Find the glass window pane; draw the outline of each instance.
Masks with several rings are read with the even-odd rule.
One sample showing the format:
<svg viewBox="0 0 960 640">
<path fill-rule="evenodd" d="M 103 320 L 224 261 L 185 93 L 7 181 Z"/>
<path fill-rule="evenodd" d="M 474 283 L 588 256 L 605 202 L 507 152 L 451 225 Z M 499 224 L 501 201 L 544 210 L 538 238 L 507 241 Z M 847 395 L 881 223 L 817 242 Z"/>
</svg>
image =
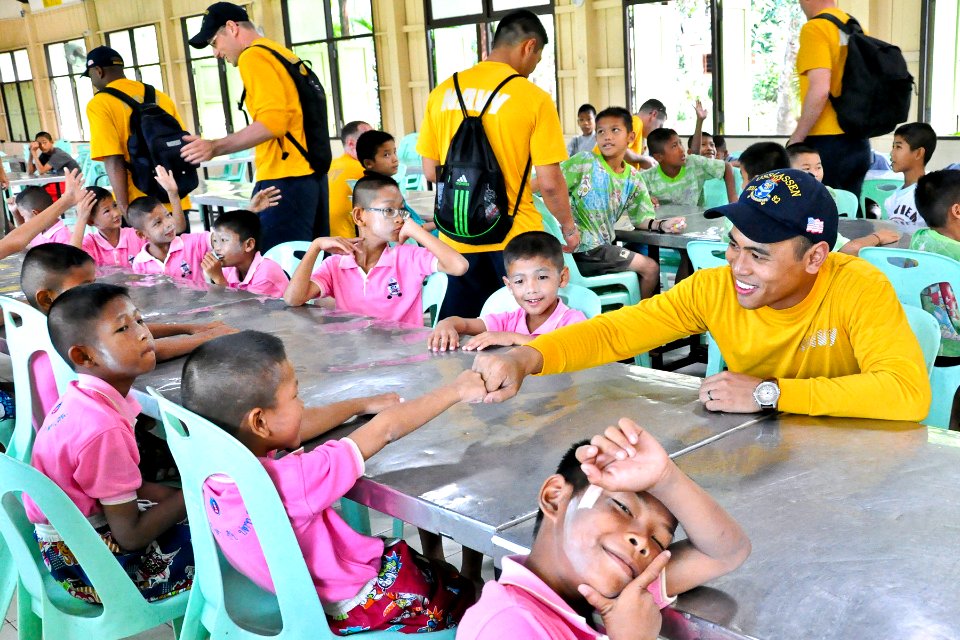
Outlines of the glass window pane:
<svg viewBox="0 0 960 640">
<path fill-rule="evenodd" d="M 16 77 L 14 71 L 12 56 L 8 51 L 4 53 L 0 54 L 0 81 L 7 82 L 12 82 L 16 81 Z"/>
<path fill-rule="evenodd" d="M 371 4 L 370 0 L 330 0 L 334 37 L 345 37 L 369 34 L 373 34 L 373 21 Z"/>
<path fill-rule="evenodd" d="M 160 61 L 157 39 L 156 28 L 152 25 L 138 28 L 133 30 L 133 41 L 135 45 L 138 65 L 157 63 Z"/>
<path fill-rule="evenodd" d="M 47 48 L 51 72 L 53 76 L 68 75 L 68 66 L 64 49 L 64 43 L 49 44 Z"/>
<path fill-rule="evenodd" d="M 12 141 L 27 141 L 29 140 L 25 127 L 24 119 L 20 104 L 17 84 L 16 83 L 3 85 L 4 102 L 11 129 L 10 134 Z"/>
<path fill-rule="evenodd" d="M 238 131 L 248 125 L 244 112 L 238 106 L 243 90 L 243 84 L 238 70 L 231 65 L 225 65 L 229 103 L 229 109 L 232 117 L 233 131 Z"/>
<path fill-rule="evenodd" d="M 482 0 L 430 0 L 430 15 L 431 19 L 436 20 L 447 18 L 481 14 L 483 10 L 482 4 Z"/>
<path fill-rule="evenodd" d="M 90 125 L 86 112 L 86 106 L 92 98 L 94 93 L 91 81 L 87 77 L 79 76 L 74 77 L 80 114 L 82 130 L 82 134 L 79 140 L 89 140 Z"/>
<path fill-rule="evenodd" d="M 291 42 L 296 43 L 308 42 L 314 40 L 323 39 L 327 37 L 323 3 L 316 0 L 286 0 L 287 18 L 289 22 Z"/>
<path fill-rule="evenodd" d="M 375 54 L 373 37 L 342 41 L 337 44 L 339 75 L 341 80 L 340 95 L 343 121 L 363 120 L 376 128 L 380 128 L 381 116 Z M 335 132 L 331 129 L 331 136 Z"/>
<path fill-rule="evenodd" d="M 209 138 L 216 138 L 225 136 L 227 132 L 223 103 L 221 93 L 220 79 L 217 61 L 211 58 L 194 61 L 191 65 L 193 76 L 195 92 L 194 100 L 197 108 L 200 131 L 200 135 Z"/>
<path fill-rule="evenodd" d="M 940 2 L 935 5 L 933 28 L 933 39 L 936 53 L 933 57 L 930 75 L 930 124 L 939 135 L 960 135 L 960 62 L 956 53 L 960 44 L 958 36 L 960 25 L 960 3 Z M 938 52 L 947 52 L 943 56 Z"/>
<path fill-rule="evenodd" d="M 33 81 L 19 83 L 22 98 L 24 106 L 27 136 L 23 140 L 32 140 L 35 133 L 41 130 L 40 121 L 40 114 L 36 99 L 36 95 Z"/>
<path fill-rule="evenodd" d="M 549 5 L 549 0 L 493 0 L 493 10 L 498 11 L 541 6 Z"/>
<path fill-rule="evenodd" d="M 83 137 L 78 118 L 77 109 L 73 87 L 70 76 L 52 78 L 52 87 L 55 107 L 59 124 L 60 137 L 67 140 L 79 140 Z"/>
<path fill-rule="evenodd" d="M 150 65 L 150 66 L 139 67 L 141 82 L 152 85 L 157 91 L 163 91 L 163 80 L 160 65 Z"/>
<path fill-rule="evenodd" d="M 85 70 L 86 64 L 86 50 L 84 40 L 78 39 L 64 43 L 64 49 L 66 60 L 71 74 L 80 74 Z"/>
<path fill-rule="evenodd" d="M 133 64 L 133 58 L 131 49 L 129 32 L 127 31 L 108 33 L 108 45 L 120 54 L 125 64 L 129 65 Z"/>
<path fill-rule="evenodd" d="M 184 20 L 187 36 L 189 38 L 198 33 L 202 23 L 202 15 L 187 17 Z M 194 48 L 187 43 L 185 43 L 186 52 L 189 59 L 199 59 L 213 56 L 212 48 L 208 47 L 199 50 Z"/>
<path fill-rule="evenodd" d="M 13 55 L 19 80 L 28 80 L 32 79 L 32 73 L 27 52 L 24 48 L 13 52 Z"/>
<path fill-rule="evenodd" d="M 534 71 L 529 77 L 530 81 L 551 95 L 554 101 L 557 102 L 556 69 L 556 42 L 554 30 L 554 20 L 552 15 L 539 15 L 538 17 L 544 25 L 549 41 L 543 50 L 541 60 Z"/>
<path fill-rule="evenodd" d="M 433 53 L 434 75 L 437 84 L 441 83 L 454 73 L 471 67 L 479 61 L 476 25 L 464 25 L 430 30 L 433 41 Z"/>
<path fill-rule="evenodd" d="M 307 45 L 301 45 L 293 47 L 293 51 L 302 59 L 310 62 L 312 68 L 319 78 L 327 94 L 328 129 L 331 135 L 335 134 L 337 127 L 335 121 L 335 113 L 333 105 L 334 89 L 332 85 L 328 48 L 326 43 L 316 43 Z M 351 71 L 351 75 L 346 77 L 351 78 L 355 71 Z"/>
</svg>

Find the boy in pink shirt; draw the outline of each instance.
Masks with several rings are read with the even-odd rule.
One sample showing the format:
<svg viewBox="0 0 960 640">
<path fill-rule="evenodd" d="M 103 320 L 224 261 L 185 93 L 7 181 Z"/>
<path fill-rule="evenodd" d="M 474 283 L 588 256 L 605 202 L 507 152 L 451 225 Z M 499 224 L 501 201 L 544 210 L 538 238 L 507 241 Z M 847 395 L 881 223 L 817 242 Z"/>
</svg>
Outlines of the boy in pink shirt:
<svg viewBox="0 0 960 640">
<path fill-rule="evenodd" d="M 458 640 L 500 640 L 507 638 L 595 639 L 655 639 L 660 629 L 660 610 L 672 602 L 673 596 L 736 569 L 750 553 L 750 540 L 732 517 L 676 466 L 657 441 L 630 419 L 624 418 L 591 440 L 575 444 L 563 457 L 556 474 L 546 479 L 539 493 L 539 508 L 530 555 L 505 558 L 499 581 L 486 583 L 481 598 L 465 615 L 457 635 Z M 686 540 L 672 542 L 677 525 L 682 525 Z"/>
<path fill-rule="evenodd" d="M 78 373 L 78 380 L 72 383 L 40 427 L 33 449 L 31 464 L 54 481 L 81 510 L 146 599 L 153 602 L 191 588 L 194 565 L 182 491 L 142 481 L 139 469 L 140 456 L 132 427 L 141 407 L 129 393 L 135 378 L 154 369 L 157 360 L 152 337 L 125 288 L 104 284 L 88 284 L 67 291 L 51 305 L 48 322 L 51 340 L 57 351 Z M 33 521 L 43 560 L 53 576 L 72 596 L 90 602 L 99 602 L 99 597 L 68 547 L 35 504 L 26 494 L 23 498 L 29 521 Z M 141 511 L 139 500 L 155 503 Z"/>
<path fill-rule="evenodd" d="M 290 280 L 279 264 L 262 256 L 260 252 L 260 219 L 255 212 L 248 210 L 235 210 L 222 213 L 214 223 L 211 235 L 213 250 L 205 255 L 201 265 L 206 276 L 215 284 L 281 299 Z"/>
<path fill-rule="evenodd" d="M 461 334 L 474 335 L 462 348 L 466 350 L 481 350 L 490 346 L 509 346 L 526 344 L 536 336 L 586 319 L 581 311 L 569 308 L 558 298 L 558 290 L 568 284 L 569 272 L 564 263 L 562 248 L 556 237 L 541 231 L 532 231 L 517 235 L 504 247 L 503 256 L 507 276 L 503 280 L 520 306 L 515 310 L 491 314 L 480 318 L 466 318 L 452 316 L 439 321 L 428 339 L 428 348 L 434 351 L 458 349 Z"/>
<path fill-rule="evenodd" d="M 146 241 L 133 227 L 122 227 L 122 212 L 109 190 L 96 186 L 91 186 L 86 188 L 77 205 L 77 218 L 70 244 L 88 253 L 94 259 L 96 266 L 113 266 L 130 268 L 135 256 L 146 246 Z M 181 218 L 177 231 L 182 231 L 186 222 Z M 94 226 L 95 231 L 87 234 L 85 230 L 88 225 Z"/>
<path fill-rule="evenodd" d="M 15 206 L 14 217 L 20 216 L 24 222 L 29 221 L 54 204 L 52 196 L 39 186 L 28 186 L 15 196 Z M 71 231 L 59 217 L 52 224 L 38 234 L 29 242 L 28 247 L 49 243 L 69 243 Z"/>
<path fill-rule="evenodd" d="M 184 227 L 184 216 L 178 195 L 174 195 L 177 187 L 172 179 L 165 186 L 173 209 L 168 211 L 158 199 L 148 196 L 142 196 L 130 203 L 126 213 L 128 222 L 147 243 L 134 258 L 132 266 L 134 272 L 148 274 L 165 274 L 176 279 L 185 280 L 201 285 L 205 282 L 201 264 L 206 253 L 211 250 L 210 232 L 188 233 L 177 235 L 177 231 Z"/>
<path fill-rule="evenodd" d="M 359 238 L 320 237 L 314 240 L 294 274 L 283 297 L 290 306 L 299 306 L 311 299 L 323 296 L 334 297 L 337 310 L 347 311 L 384 320 L 423 325 L 422 286 L 425 277 L 437 271 L 459 276 L 466 272 L 468 264 L 465 258 L 411 220 L 409 212 L 403 208 L 403 199 L 398 186 L 391 177 L 370 174 L 357 181 L 353 191 L 354 219 L 359 231 Z M 313 272 L 313 267 L 321 251 L 336 254 L 327 259 Z M 410 237 L 422 246 L 415 246 L 404 243 Z"/>
<path fill-rule="evenodd" d="M 477 373 L 465 371 L 452 383 L 409 402 L 393 404 L 347 437 L 325 443 L 307 453 L 300 449 L 277 459 L 276 450 L 300 448 L 301 442 L 331 429 L 348 416 L 323 408 L 305 410 L 298 394 L 296 375 L 279 339 L 266 333 L 248 331 L 214 340 L 195 351 L 186 361 L 181 382 L 183 405 L 231 433 L 257 456 L 276 485 L 332 629 L 339 634 L 358 630 L 401 629 L 408 633 L 452 628 L 475 597 L 472 582 L 457 575 L 450 565 L 430 562 L 401 541 L 391 543 L 354 532 L 332 508 L 364 472 L 364 461 L 390 442 L 409 433 L 458 402 L 480 402 L 486 391 Z M 204 492 L 208 520 L 220 548 L 231 565 L 267 591 L 273 584 L 256 533 L 257 523 L 251 522 L 234 483 L 227 477 L 214 477 L 207 481 Z M 223 371 L 235 372 L 229 379 L 217 374 Z"/>
</svg>

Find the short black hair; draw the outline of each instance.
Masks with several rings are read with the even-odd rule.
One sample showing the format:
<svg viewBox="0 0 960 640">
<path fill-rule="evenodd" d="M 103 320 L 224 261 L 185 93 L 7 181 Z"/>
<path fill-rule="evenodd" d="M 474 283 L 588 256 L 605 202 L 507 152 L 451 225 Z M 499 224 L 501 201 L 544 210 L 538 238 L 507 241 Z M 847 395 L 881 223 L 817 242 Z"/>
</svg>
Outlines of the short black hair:
<svg viewBox="0 0 960 640">
<path fill-rule="evenodd" d="M 648 99 L 639 107 L 638 113 L 650 113 L 656 110 L 659 114 L 661 119 L 667 118 L 667 110 L 664 104 L 659 99 Z"/>
<path fill-rule="evenodd" d="M 649 133 L 647 137 L 647 142 L 648 148 L 651 154 L 663 153 L 666 146 L 672 138 L 679 135 L 675 130 L 661 127 Z"/>
<path fill-rule="evenodd" d="M 126 215 L 128 223 L 137 230 L 143 231 L 144 220 L 146 216 L 162 204 L 158 199 L 151 196 L 141 196 L 132 201 L 128 207 Z"/>
<path fill-rule="evenodd" d="M 790 168 L 790 159 L 785 148 L 781 144 L 770 141 L 765 141 L 752 144 L 740 154 L 739 159 L 740 165 L 751 179 L 759 175 L 777 169 Z"/>
<path fill-rule="evenodd" d="M 915 193 L 915 203 L 917 210 L 928 226 L 935 229 L 947 226 L 949 210 L 955 205 L 960 203 L 960 170 L 940 170 L 926 174 L 918 180 Z"/>
<path fill-rule="evenodd" d="M 383 144 L 395 140 L 392 135 L 384 131 L 371 129 L 365 132 L 358 137 L 356 144 L 356 151 L 357 159 L 362 165 L 365 160 L 374 161 L 378 150 Z"/>
<path fill-rule="evenodd" d="M 217 425 L 235 437 L 245 415 L 254 408 L 274 408 L 281 377 L 281 366 L 287 357 L 282 340 L 264 332 L 246 330 L 238 333 L 219 337 L 203 344 L 189 355 L 183 366 L 181 382 L 181 395 L 183 406 Z"/>
<path fill-rule="evenodd" d="M 100 203 L 108 198 L 113 198 L 113 194 L 108 190 L 99 186 L 87 186 L 86 190 L 94 194 L 95 199 L 94 204 L 95 209 Z"/>
<path fill-rule="evenodd" d="M 580 465 L 579 461 L 576 457 L 576 450 L 580 447 L 590 444 L 590 441 L 585 439 L 574 443 L 563 455 L 555 473 L 563 477 L 564 481 L 573 486 L 573 495 L 577 495 L 586 489 L 589 484 L 588 480 Z M 534 538 L 538 533 L 544 517 L 542 510 L 539 510 L 536 517 L 534 528 Z"/>
<path fill-rule="evenodd" d="M 707 132 L 701 131 L 701 147 L 705 139 L 709 138 L 713 139 L 713 135 Z M 688 149 L 692 147 L 692 143 L 695 136 L 695 134 L 688 136 L 687 145 Z"/>
<path fill-rule="evenodd" d="M 808 154 L 817 154 L 819 157 L 819 151 L 812 147 L 799 142 L 786 147 L 786 151 L 789 159 L 791 162 L 801 155 Z"/>
<path fill-rule="evenodd" d="M 920 148 L 924 149 L 923 162 L 925 166 L 932 157 L 937 145 L 937 138 L 936 133 L 932 127 L 928 124 L 923 122 L 915 122 L 902 125 L 894 131 L 894 136 L 898 136 L 904 139 L 912 151 Z"/>
<path fill-rule="evenodd" d="M 362 125 L 369 124 L 364 121 L 355 120 L 344 125 L 341 131 L 341 142 L 345 145 L 349 138 L 357 135 L 359 129 Z"/>
<path fill-rule="evenodd" d="M 597 114 L 596 108 L 592 104 L 586 103 L 578 107 L 578 116 L 584 113 L 591 113 L 595 115 Z"/>
<path fill-rule="evenodd" d="M 541 50 L 548 42 L 548 35 L 542 23 L 536 14 L 526 9 L 521 9 L 512 12 L 503 17 L 499 23 L 494 35 L 492 48 L 497 48 L 503 46 L 516 46 L 531 38 L 535 38 L 537 42 L 537 50 Z"/>
<path fill-rule="evenodd" d="M 260 250 L 261 225 L 259 217 L 256 213 L 243 209 L 226 211 L 219 215 L 213 224 L 213 227 L 227 229 L 237 234 L 241 242 L 244 242 L 251 237 L 255 240 L 255 252 Z"/>
<path fill-rule="evenodd" d="M 393 188 L 399 190 L 399 186 L 393 178 L 374 172 L 366 172 L 364 176 L 357 181 L 353 189 L 353 207 L 368 207 L 377 197 L 380 191 L 385 188 Z"/>
<path fill-rule="evenodd" d="M 56 298 L 50 308 L 48 315 L 48 329 L 53 346 L 61 357 L 75 368 L 68 356 L 70 348 L 79 344 L 89 344 L 90 337 L 95 335 L 95 327 L 101 318 L 105 307 L 114 300 L 120 297 L 130 297 L 127 288 L 107 283 L 93 283 L 70 289 Z"/>
<path fill-rule="evenodd" d="M 60 243 L 47 243 L 30 248 L 23 260 L 20 276 L 20 287 L 32 306 L 36 306 L 36 294 L 43 289 L 59 292 L 63 286 L 63 282 L 73 269 L 89 265 L 95 265 L 94 259 L 86 252 L 74 246 Z"/>
<path fill-rule="evenodd" d="M 18 209 L 24 209 L 28 211 L 36 211 L 41 212 L 49 207 L 53 205 L 53 199 L 47 191 L 40 187 L 35 185 L 31 185 L 26 187 L 16 195 L 15 202 Z"/>
<path fill-rule="evenodd" d="M 725 136 L 717 134 L 713 136 L 714 141 L 715 145 L 718 149 L 727 147 L 726 146 Z"/>
<path fill-rule="evenodd" d="M 620 118 L 623 122 L 628 132 L 633 132 L 633 117 L 628 110 L 622 107 L 613 106 L 607 108 L 596 114 L 596 122 L 603 118 Z"/>
<path fill-rule="evenodd" d="M 39 139 L 40 137 L 45 138 L 50 141 L 53 142 L 53 140 L 52 136 L 49 132 L 43 131 L 39 131 L 35 136 L 35 140 Z"/>
<path fill-rule="evenodd" d="M 564 260 L 562 247 L 558 239 L 551 234 L 543 231 L 529 231 L 517 235 L 508 242 L 503 251 L 503 257 L 505 268 L 509 268 L 510 263 L 520 259 L 541 258 L 549 260 L 558 270 L 562 270 L 564 266 Z"/>
</svg>

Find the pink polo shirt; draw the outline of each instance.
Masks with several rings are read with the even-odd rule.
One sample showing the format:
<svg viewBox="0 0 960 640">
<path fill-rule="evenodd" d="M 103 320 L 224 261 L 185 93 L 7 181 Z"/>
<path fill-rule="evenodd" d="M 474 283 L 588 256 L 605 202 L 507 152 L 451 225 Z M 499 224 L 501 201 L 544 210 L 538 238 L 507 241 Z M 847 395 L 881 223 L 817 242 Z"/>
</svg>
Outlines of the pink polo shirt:
<svg viewBox="0 0 960 640">
<path fill-rule="evenodd" d="M 37 435 L 30 463 L 57 484 L 87 517 L 102 513 L 101 504 L 122 504 L 136 499 L 142 480 L 138 467 L 140 457 L 134 435 L 134 424 L 141 407 L 132 395 L 121 396 L 115 388 L 98 378 L 82 374 L 69 386 L 43 422 Z M 24 495 L 24 503 L 29 521 L 36 523 L 48 522 L 32 500 Z"/>
<path fill-rule="evenodd" d="M 72 233 L 63 221 L 58 219 L 55 224 L 39 234 L 28 244 L 28 248 L 49 243 L 55 243 L 70 244 Z"/>
<path fill-rule="evenodd" d="M 355 484 L 364 471 L 364 461 L 356 444 L 346 438 L 338 441 L 329 441 L 306 454 L 302 449 L 278 459 L 259 458 L 274 483 L 301 548 L 320 600 L 329 603 L 354 598 L 378 574 L 384 549 L 383 539 L 360 535 L 341 519 L 331 506 Z M 232 566 L 265 590 L 275 591 L 254 527 L 235 483 L 228 477 L 214 475 L 204 484 L 204 499 L 211 528 L 221 550 Z"/>
<path fill-rule="evenodd" d="M 380 258 L 369 274 L 363 272 L 352 255 L 334 255 L 324 260 L 310 277 L 321 289 L 318 297 L 331 296 L 336 300 L 336 309 L 373 317 L 379 319 L 423 326 L 422 287 L 424 278 L 437 271 L 437 259 L 430 251 L 422 247 L 405 244 L 385 248 Z"/>
<path fill-rule="evenodd" d="M 98 230 L 84 236 L 82 243 L 82 249 L 90 255 L 98 266 L 107 266 L 130 267 L 135 257 L 146 245 L 146 240 L 137 235 L 136 230 L 130 227 L 121 227 L 119 241 L 114 248 Z"/>
<path fill-rule="evenodd" d="M 178 279 L 186 280 L 201 284 L 205 282 L 204 274 L 201 267 L 202 260 L 206 253 L 211 250 L 210 232 L 200 232 L 198 233 L 186 233 L 174 238 L 170 245 L 166 260 L 162 262 L 148 252 L 148 245 L 144 246 L 134 258 L 132 265 L 133 270 L 138 273 L 149 274 L 165 274 Z"/>
<path fill-rule="evenodd" d="M 488 332 L 512 332 L 524 335 L 539 335 L 548 333 L 556 329 L 585 320 L 585 316 L 581 311 L 573 309 L 565 305 L 562 300 L 558 300 L 557 306 L 549 318 L 539 327 L 531 333 L 528 328 L 526 312 L 521 307 L 515 310 L 487 315 L 482 318 Z"/>
<path fill-rule="evenodd" d="M 557 594 L 537 576 L 523 566 L 527 556 L 511 556 L 503 559 L 500 580 L 487 582 L 477 603 L 467 610 L 458 628 L 457 640 L 502 640 L 507 637 L 513 640 L 538 640 L 546 638 L 553 640 L 594 640 L 608 637 L 600 630 L 594 629 Z M 672 600 L 663 601 L 661 597 L 661 577 L 648 587 L 661 609 L 667 606 Z"/>
<path fill-rule="evenodd" d="M 39 416 L 46 416 L 56 403 L 59 397 L 56 381 L 49 357 L 46 352 L 40 352 L 35 356 L 30 365 L 34 389 L 34 430 L 39 430 L 41 424 Z"/>
<path fill-rule="evenodd" d="M 240 282 L 237 267 L 226 267 L 221 269 L 229 287 L 271 297 L 282 298 L 285 290 L 289 283 L 289 279 L 279 264 L 272 260 L 264 257 L 258 251 L 244 279 Z"/>
</svg>

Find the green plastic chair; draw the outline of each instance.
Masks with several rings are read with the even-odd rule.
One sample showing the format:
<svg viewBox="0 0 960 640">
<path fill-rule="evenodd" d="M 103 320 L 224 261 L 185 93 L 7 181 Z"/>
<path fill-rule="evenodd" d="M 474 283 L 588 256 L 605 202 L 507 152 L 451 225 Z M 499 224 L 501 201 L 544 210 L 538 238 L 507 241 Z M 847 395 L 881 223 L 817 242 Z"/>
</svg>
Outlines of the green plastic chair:
<svg viewBox="0 0 960 640">
<path fill-rule="evenodd" d="M 726 185 L 724 179 L 709 179 L 704 182 L 702 195 L 704 208 L 708 209 L 721 206 L 728 204 Z"/>
<path fill-rule="evenodd" d="M 151 603 L 145 600 L 94 529 L 76 506 L 54 482 L 29 465 L 6 455 L 0 455 L 0 531 L 12 554 L 18 575 L 18 630 L 20 639 L 57 638 L 61 640 L 89 640 L 93 638 L 118 638 L 131 636 L 171 621 L 177 633 L 188 605 L 189 592 Z M 72 597 L 50 574 L 44 564 L 34 537 L 34 528 L 27 518 L 20 496 L 21 492 L 29 494 L 70 548 L 97 591 L 103 604 L 93 605 Z"/>
<path fill-rule="evenodd" d="M 422 292 L 422 302 L 424 314 L 430 313 L 430 323 L 426 326 L 435 327 L 438 321 L 439 312 L 445 297 L 448 285 L 448 278 L 446 273 L 437 272 L 430 275 L 424 281 Z"/>
<path fill-rule="evenodd" d="M 856 218 L 859 204 L 856 194 L 842 189 L 835 189 L 834 192 L 836 195 L 836 203 L 840 217 L 847 217 Z"/>
<path fill-rule="evenodd" d="M 571 284 L 559 290 L 558 294 L 560 298 L 568 307 L 581 311 L 589 319 L 601 314 L 601 305 L 598 295 L 585 287 Z M 481 317 L 490 314 L 516 310 L 520 307 L 509 288 L 505 286 L 492 294 L 485 302 L 480 313 Z"/>
<path fill-rule="evenodd" d="M 916 336 L 921 347 L 926 365 L 928 376 L 932 377 L 935 361 L 939 351 L 941 340 L 939 322 L 929 313 L 920 308 L 912 306 L 904 306 L 904 310 L 911 328 Z"/>
<path fill-rule="evenodd" d="M 85 180 L 85 186 L 109 186 L 109 179 L 103 162 L 88 159 L 87 165 L 81 167 Z"/>
<path fill-rule="evenodd" d="M 273 483 L 263 466 L 239 441 L 208 421 L 164 398 L 153 389 L 147 389 L 158 403 L 168 444 L 181 472 L 184 496 L 188 512 L 197 571 L 180 638 L 184 640 L 207 637 L 243 640 L 264 639 L 278 640 L 308 638 L 321 639 L 338 637 L 327 627 L 323 610 L 287 515 Z M 220 555 L 207 518 L 202 489 L 204 482 L 214 474 L 228 475 L 236 483 L 252 521 L 259 524 L 256 530 L 277 594 L 264 591 L 231 567 Z M 398 632 L 364 632 L 362 637 L 376 640 L 402 637 Z M 437 632 L 437 638 L 453 639 L 452 631 Z"/>
<path fill-rule="evenodd" d="M 288 241 L 274 246 L 262 256 L 277 262 L 286 273 L 291 278 L 299 265 L 304 255 L 309 248 L 311 243 L 307 241 Z M 322 261 L 324 253 L 320 252 L 317 259 L 316 264 Z"/>
<path fill-rule="evenodd" d="M 877 203 L 881 211 L 881 218 L 885 218 L 884 202 L 900 187 L 904 184 L 903 179 L 868 179 L 864 181 L 860 196 L 860 204 L 863 212 L 867 212 L 867 206 L 866 202 L 868 199 Z"/>
<path fill-rule="evenodd" d="M 224 165 L 222 174 L 214 179 L 236 183 L 246 182 L 246 163 L 240 162 L 240 163 Z M 248 155 L 250 151 L 242 151 L 229 154 L 229 157 L 233 158 L 242 157 Z"/>
<path fill-rule="evenodd" d="M 882 270 L 890 280 L 901 303 L 907 307 L 921 308 L 921 293 L 932 285 L 948 282 L 955 291 L 960 292 L 960 262 L 938 254 L 904 249 L 881 247 L 869 247 L 861 250 L 859 256 Z M 931 377 L 932 399 L 930 411 L 922 423 L 930 426 L 949 428 L 954 397 L 960 384 L 960 366 L 938 366 L 934 365 Z"/>
<path fill-rule="evenodd" d="M 695 271 L 701 269 L 726 266 L 727 262 L 725 256 L 727 245 L 721 242 L 696 240 L 688 243 L 686 250 Z M 707 331 L 706 340 L 708 353 L 707 366 L 705 375 L 710 376 L 721 372 L 726 366 L 721 353 L 711 334 Z"/>
</svg>

